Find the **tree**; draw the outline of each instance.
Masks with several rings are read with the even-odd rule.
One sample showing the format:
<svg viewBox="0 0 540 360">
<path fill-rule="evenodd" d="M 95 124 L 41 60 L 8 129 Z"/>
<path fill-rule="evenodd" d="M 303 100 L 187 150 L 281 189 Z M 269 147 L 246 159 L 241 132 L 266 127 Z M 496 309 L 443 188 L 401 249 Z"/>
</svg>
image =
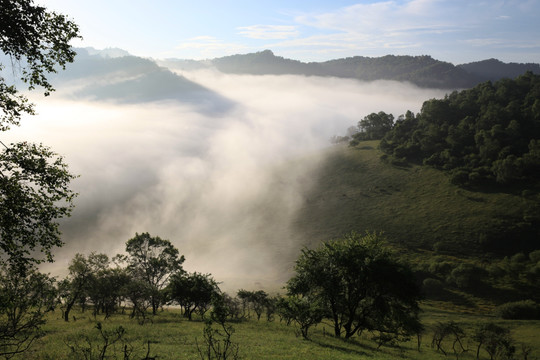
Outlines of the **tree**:
<svg viewBox="0 0 540 360">
<path fill-rule="evenodd" d="M 304 339 L 308 339 L 308 332 L 311 327 L 320 323 L 326 314 L 325 306 L 319 301 L 313 301 L 308 298 L 294 295 L 287 298 L 282 298 L 278 300 L 278 310 L 281 316 L 289 323 L 292 321 L 296 323 L 300 328 L 301 335 Z"/>
<path fill-rule="evenodd" d="M 165 240 L 158 237 L 153 237 L 148 233 L 136 234 L 135 237 L 126 242 L 126 251 L 129 255 L 126 259 L 128 263 L 128 270 L 133 277 L 147 284 L 151 292 L 150 299 L 154 316 L 162 302 L 161 290 L 167 285 L 170 276 L 175 273 L 183 271 L 182 266 L 185 259 L 183 255 L 179 256 L 179 251 L 172 244 L 169 240 Z"/>
<path fill-rule="evenodd" d="M 73 206 L 72 202 L 75 195 L 68 187 L 69 182 L 75 177 L 68 172 L 65 162 L 47 147 L 23 142 L 7 146 L 0 140 L 0 242 L 0 261 L 2 268 L 0 272 L 0 353 L 6 357 L 25 351 L 39 334 L 39 327 L 44 322 L 43 314 L 52 308 L 52 280 L 34 270 L 34 264 L 45 260 L 52 261 L 52 248 L 62 245 L 57 220 L 69 215 Z M 13 74 L 20 70 L 21 80 L 29 85 L 29 91 L 38 86 L 44 87 L 46 96 L 53 88 L 46 76 L 58 66 L 63 67 L 74 59 L 75 54 L 68 42 L 79 35 L 77 26 L 62 15 L 47 11 L 42 7 L 33 5 L 32 0 L 0 0 L 0 53 L 11 60 Z M 22 114 L 34 114 L 34 109 L 26 97 L 20 94 L 14 84 L 6 82 L 4 77 L 0 75 L 0 131 L 6 131 L 13 125 L 18 125 Z M 0 62 L 0 73 L 6 66 Z M 45 259 L 37 257 L 40 252 L 45 255 Z"/>
<path fill-rule="evenodd" d="M 62 158 L 43 145 L 28 144 L 24 142 L 8 146 L 0 142 L 3 148 L 0 154 L 0 249 L 10 263 L 24 268 L 30 263 L 44 260 L 34 258 L 36 249 L 46 254 L 46 260 L 52 261 L 51 249 L 62 244 L 56 220 L 68 216 L 71 210 L 74 193 L 68 189 L 68 185 L 73 176 L 67 171 L 67 167 Z M 64 67 L 66 63 L 73 61 L 75 54 L 68 43 L 78 36 L 78 27 L 64 16 L 48 11 L 43 7 L 33 5 L 32 0 L 0 0 L 0 51 L 10 58 L 14 73 L 20 71 L 21 80 L 28 84 L 30 90 L 38 86 L 43 87 L 46 95 L 54 90 L 46 77 L 48 73 L 56 71 L 56 66 Z M 6 131 L 13 125 L 18 125 L 23 113 L 34 114 L 33 105 L 29 103 L 27 98 L 19 93 L 14 84 L 8 83 L 4 77 L 0 76 L 0 131 Z M 6 66 L 0 62 L 0 72 Z"/>
<path fill-rule="evenodd" d="M 498 358 L 505 359 L 512 358 L 515 351 L 515 347 L 508 328 L 504 328 L 493 323 L 488 323 L 478 326 L 473 335 L 473 340 L 478 341 L 476 356 L 477 360 L 480 354 L 480 350 L 483 346 L 490 356 L 491 360 Z"/>
<path fill-rule="evenodd" d="M 68 266 L 69 274 L 64 280 L 59 283 L 60 298 L 63 300 L 63 312 L 64 320 L 68 323 L 70 312 L 77 301 L 82 297 L 87 297 L 86 292 L 89 284 L 89 280 L 91 272 L 90 265 L 87 259 L 84 255 L 77 253 Z"/>
<path fill-rule="evenodd" d="M 388 132 L 392 129 L 394 122 L 394 116 L 391 114 L 387 114 L 381 110 L 379 113 L 372 113 L 366 116 L 358 122 L 358 127 L 360 131 L 352 135 L 352 138 L 358 140 L 375 140 L 382 139 L 385 135 Z"/>
<path fill-rule="evenodd" d="M 21 73 L 21 80 L 29 85 L 29 89 L 33 90 L 37 86 L 43 87 L 47 96 L 54 89 L 45 76 L 49 73 L 56 72 L 57 66 L 64 68 L 67 63 L 72 62 L 76 54 L 69 44 L 72 39 L 79 38 L 77 25 L 63 15 L 48 11 L 43 7 L 34 5 L 32 0 L 0 0 L 0 51 L 11 58 L 11 62 L 19 65 Z M 0 131 L 6 131 L 10 125 L 18 125 L 22 113 L 34 114 L 33 106 L 29 104 L 27 98 L 19 93 L 14 84 L 9 85 L 4 78 L 0 76 L 0 108 L 3 113 L 0 117 Z M 0 71 L 6 66 L 0 63 Z"/>
<path fill-rule="evenodd" d="M 333 322 L 335 335 L 339 337 L 344 332 L 345 338 L 349 338 L 360 331 L 367 330 L 386 334 L 407 335 L 415 333 L 422 328 L 418 320 L 420 291 L 410 270 L 393 259 L 390 253 L 382 244 L 381 235 L 367 233 L 363 236 L 353 232 L 340 239 L 323 243 L 318 249 L 304 249 L 295 266 L 296 274 L 286 283 L 289 296 L 298 295 L 312 301 L 319 301 L 323 303 Z"/>
<path fill-rule="evenodd" d="M 192 321 L 192 313 L 198 310 L 202 313 L 208 309 L 214 297 L 220 293 L 218 283 L 212 278 L 210 274 L 203 274 L 195 272 L 187 274 L 182 272 L 173 274 L 167 287 L 167 291 L 171 300 L 179 304 L 184 310 L 185 316 Z"/>
<path fill-rule="evenodd" d="M 268 304 L 269 300 L 268 294 L 264 290 L 251 291 L 240 289 L 237 294 L 238 298 L 242 300 L 242 304 L 244 309 L 244 314 L 247 309 L 247 316 L 250 317 L 250 310 L 253 309 L 257 317 L 257 320 L 260 320 L 261 316 Z"/>
<path fill-rule="evenodd" d="M 70 214 L 73 206 L 72 201 L 75 195 L 68 187 L 70 180 L 74 178 L 68 171 L 63 159 L 44 146 L 26 143 L 19 143 L 5 148 L 0 154 L 0 250 L 7 255 L 7 260 L 12 264 L 23 267 L 31 263 L 36 263 L 45 260 L 37 258 L 34 249 L 44 252 L 48 261 L 52 261 L 52 248 L 62 245 L 57 220 Z"/>
<path fill-rule="evenodd" d="M 45 322 L 44 315 L 54 309 L 57 294 L 54 285 L 54 279 L 40 273 L 35 268 L 29 269 L 24 273 L 20 273 L 19 269 L 3 265 L 0 269 L 0 356 L 10 358 L 27 350 L 37 338 L 41 337 L 40 328 Z"/>
</svg>

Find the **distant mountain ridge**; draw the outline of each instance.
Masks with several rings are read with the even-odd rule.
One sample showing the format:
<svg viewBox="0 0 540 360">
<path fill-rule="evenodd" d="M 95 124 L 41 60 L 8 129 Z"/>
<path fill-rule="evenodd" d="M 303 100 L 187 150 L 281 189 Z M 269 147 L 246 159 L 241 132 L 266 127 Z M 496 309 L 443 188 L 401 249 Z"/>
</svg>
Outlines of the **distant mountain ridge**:
<svg viewBox="0 0 540 360">
<path fill-rule="evenodd" d="M 143 103 L 165 101 L 196 106 L 201 111 L 222 113 L 234 105 L 231 101 L 197 83 L 191 81 L 167 68 L 160 66 L 153 60 L 134 56 L 120 49 L 114 49 L 96 50 L 91 48 L 76 49 L 77 55 L 74 62 L 67 65 L 65 71 L 54 74 L 50 77 L 61 84 L 75 84 L 76 88 L 69 88 L 68 97 L 75 99 L 83 99 L 97 101 L 109 101 L 126 104 Z"/>
<path fill-rule="evenodd" d="M 163 65 L 178 69 L 189 70 L 213 67 L 224 73 L 264 75 L 283 75 L 288 74 L 312 76 L 329 76 L 345 78 L 352 78 L 364 81 L 386 80 L 407 81 L 421 87 L 431 88 L 454 89 L 470 88 L 484 81 L 494 81 L 504 78 L 514 78 L 528 71 L 540 74 L 540 64 L 530 64 L 504 63 L 496 59 L 492 59 L 460 65 L 456 65 L 434 59 L 430 56 L 404 56 L 388 55 L 374 58 L 358 56 L 321 62 L 312 62 L 306 63 L 277 56 L 270 50 L 265 50 L 260 52 L 227 56 L 201 62 L 186 60 L 170 59 L 159 62 Z"/>
</svg>

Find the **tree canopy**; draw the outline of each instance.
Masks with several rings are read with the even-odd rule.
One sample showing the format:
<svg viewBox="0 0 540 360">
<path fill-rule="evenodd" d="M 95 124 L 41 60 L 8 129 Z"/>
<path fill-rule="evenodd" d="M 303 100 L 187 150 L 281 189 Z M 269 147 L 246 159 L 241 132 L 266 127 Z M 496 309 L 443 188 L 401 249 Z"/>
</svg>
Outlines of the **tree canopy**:
<svg viewBox="0 0 540 360">
<path fill-rule="evenodd" d="M 153 237 L 148 233 L 137 234 L 134 237 L 126 242 L 126 252 L 130 255 L 127 257 L 128 265 L 128 270 L 135 278 L 139 279 L 149 287 L 152 293 L 151 300 L 154 315 L 161 302 L 161 296 L 160 292 L 167 284 L 169 279 L 172 274 L 183 271 L 182 266 L 185 259 L 183 255 L 179 255 L 179 251 L 172 244 L 169 240 L 162 239 L 157 236 Z"/>
<path fill-rule="evenodd" d="M 380 145 L 382 151 L 396 158 L 417 161 L 451 172 L 453 182 L 460 185 L 471 185 L 488 182 L 507 184 L 528 180 L 538 180 L 540 172 L 540 76 L 529 72 L 513 80 L 504 79 L 495 83 L 487 82 L 470 89 L 451 93 L 443 99 L 434 99 L 424 102 L 420 113 L 415 115 L 409 111 L 405 116 L 400 116 L 391 130 L 383 138 Z"/>
<path fill-rule="evenodd" d="M 339 337 L 344 333 L 345 337 L 349 338 L 359 331 L 368 330 L 384 334 L 405 335 L 417 332 L 421 327 L 418 318 L 420 293 L 413 276 L 408 268 L 394 260 L 388 250 L 383 246 L 381 236 L 376 234 L 364 234 L 350 233 L 340 239 L 324 243 L 316 249 L 304 249 L 295 266 L 296 274 L 287 282 L 288 295 L 305 297 L 313 302 L 322 302 L 333 322 L 335 335 Z"/>
<path fill-rule="evenodd" d="M 72 39 L 80 37 L 78 26 L 63 15 L 47 11 L 44 7 L 34 5 L 32 0 L 0 0 L 0 51 L 11 58 L 12 64 L 17 65 L 20 72 L 21 80 L 28 84 L 30 89 L 40 86 L 44 88 L 46 95 L 54 90 L 47 78 L 48 73 L 56 72 L 58 66 L 64 68 L 65 64 L 73 61 L 76 54 L 69 44 Z M 25 97 L 17 92 L 14 84 L 8 85 L 4 78 L 0 76 L 0 108 L 3 113 L 0 117 L 0 130 L 6 130 L 10 124 L 17 124 L 22 113 L 33 113 L 33 109 Z M 0 63 L 0 71 L 6 66 Z"/>
<path fill-rule="evenodd" d="M 8 145 L 0 142 L 0 249 L 12 265 L 25 266 L 29 263 L 43 261 L 35 256 L 35 250 L 45 253 L 47 260 L 52 261 L 51 248 L 62 245 L 57 220 L 70 214 L 74 194 L 67 186 L 74 176 L 68 172 L 66 163 L 46 146 L 31 144 L 25 142 Z M 0 0 L 0 50 L 2 54 L 1 60 L 10 59 L 13 74 L 20 74 L 20 79 L 33 89 L 37 86 L 43 87 L 46 95 L 54 89 L 47 79 L 48 73 L 55 72 L 57 66 L 64 67 L 66 63 L 73 61 L 75 54 L 68 43 L 78 36 L 78 27 L 63 15 L 48 11 L 43 7 L 34 5 L 32 0 Z M 34 114 L 33 106 L 24 95 L 20 94 L 15 85 L 7 82 L 0 72 L 0 131 L 6 131 L 13 125 L 18 125 L 23 113 Z M 0 71 L 5 70 L 6 64 L 0 63 Z"/>
</svg>

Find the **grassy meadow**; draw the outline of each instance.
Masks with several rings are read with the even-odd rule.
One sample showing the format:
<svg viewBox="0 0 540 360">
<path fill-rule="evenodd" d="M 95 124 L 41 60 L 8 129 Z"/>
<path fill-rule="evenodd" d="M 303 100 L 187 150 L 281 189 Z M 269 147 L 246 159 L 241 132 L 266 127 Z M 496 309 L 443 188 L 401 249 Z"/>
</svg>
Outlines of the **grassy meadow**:
<svg viewBox="0 0 540 360">
<path fill-rule="evenodd" d="M 313 185 L 306 189 L 303 206 L 294 224 L 311 246 L 351 231 L 382 231 L 391 242 L 404 245 L 410 249 L 439 250 L 467 256 L 479 256 L 488 251 L 503 251 L 507 256 L 521 250 L 519 240 L 511 231 L 527 209 L 535 207 L 540 200 L 540 195 L 523 196 L 521 188 L 503 192 L 498 189 L 467 189 L 451 184 L 447 174 L 427 166 L 395 164 L 389 164 L 380 160 L 382 152 L 378 150 L 379 141 L 365 141 L 353 149 L 344 144 L 337 145 L 328 151 L 328 155 L 314 176 Z M 498 239 L 504 236 L 500 243 L 487 244 L 483 239 Z"/>
<path fill-rule="evenodd" d="M 452 350 L 452 341 L 447 341 L 443 347 L 448 353 L 447 357 L 431 348 L 432 326 L 438 322 L 454 320 L 470 334 L 475 326 L 484 322 L 493 321 L 500 325 L 510 328 L 516 344 L 516 359 L 522 359 L 522 344 L 531 348 L 528 359 L 540 359 L 540 321 L 510 321 L 500 320 L 489 316 L 456 311 L 455 309 L 447 309 L 424 302 L 422 320 L 427 327 L 418 352 L 416 338 L 393 346 L 381 346 L 378 350 L 376 343 L 371 340 L 369 334 L 363 334 L 348 340 L 336 338 L 331 335 L 332 328 L 330 323 L 325 322 L 310 330 L 310 340 L 303 340 L 294 325 L 288 326 L 277 318 L 271 322 L 254 319 L 230 323 L 235 331 L 230 340 L 239 346 L 239 359 L 311 359 L 392 359 L 442 359 L 456 356 Z M 127 315 L 118 314 L 106 319 L 101 316 L 93 317 L 90 311 L 73 313 L 77 321 L 64 322 L 59 311 L 49 314 L 47 323 L 44 327 L 44 336 L 35 343 L 30 350 L 14 359 L 73 359 L 84 358 L 81 353 L 73 355 L 68 345 L 86 346 L 90 344 L 95 348 L 102 347 L 104 342 L 95 326 L 100 321 L 105 331 L 111 331 L 121 325 L 126 331 L 123 339 L 133 347 L 132 359 L 140 359 L 146 355 L 148 341 L 150 341 L 150 356 L 154 356 L 158 359 L 200 359 L 197 344 L 204 349 L 203 331 L 205 324 L 200 318 L 188 322 L 177 309 L 165 309 L 142 326 Z M 476 359 L 476 345 L 469 337 L 463 342 L 468 351 L 458 355 L 460 359 Z M 116 343 L 116 352 L 119 359 L 123 358 L 121 354 L 122 345 Z M 488 354 L 482 350 L 480 359 L 489 359 Z M 115 349 L 113 345 L 108 353 L 113 356 Z"/>
<path fill-rule="evenodd" d="M 351 231 L 382 231 L 399 254 L 418 270 L 425 264 L 441 262 L 460 263 L 474 262 L 484 269 L 495 264 L 507 266 L 506 277 L 500 276 L 485 286 L 460 288 L 444 281 L 444 275 L 430 274 L 441 279 L 444 285 L 440 296 L 422 302 L 422 322 L 426 328 L 418 351 L 416 337 L 399 344 L 378 346 L 367 332 L 348 340 L 333 337 L 332 323 L 327 320 L 310 330 L 310 340 L 303 339 L 297 327 L 280 322 L 278 317 L 271 322 L 253 319 L 230 323 L 235 331 L 230 340 L 239 346 L 239 359 L 444 359 L 448 358 L 475 359 L 477 345 L 471 336 L 478 325 L 491 322 L 510 329 L 515 347 L 515 359 L 540 359 L 540 320 L 502 320 L 493 315 L 494 307 L 504 302 L 538 297 L 530 289 L 530 279 L 511 269 L 521 269 L 517 263 L 492 254 L 486 257 L 478 238 L 505 225 L 499 219 L 521 216 L 524 208 L 538 201 L 538 195 L 525 196 L 519 192 L 474 191 L 452 186 L 443 172 L 417 165 L 400 166 L 381 162 L 376 140 L 353 149 L 339 145 L 332 148 L 306 190 L 302 209 L 295 223 L 297 230 L 304 234 L 304 245 L 313 246 Z M 96 351 L 103 347 L 104 341 L 95 325 L 100 322 L 105 332 L 112 332 L 120 326 L 125 329 L 125 336 L 108 350 L 111 359 L 123 359 L 122 350 L 125 343 L 134 351 L 129 359 L 142 359 L 147 353 L 147 343 L 151 344 L 149 355 L 159 359 L 201 359 L 198 348 L 205 349 L 203 334 L 205 322 L 199 318 L 189 322 L 177 309 L 167 308 L 142 325 L 125 314 L 116 314 L 107 319 L 100 315 L 94 318 L 91 312 L 73 311 L 71 322 L 65 323 L 59 310 L 48 314 L 43 335 L 30 350 L 14 359 L 85 359 L 81 349 L 91 347 Z M 431 347 L 434 327 L 440 322 L 455 321 L 466 333 L 463 344 L 467 351 L 454 353 L 452 338 L 443 341 L 447 356 Z M 490 359 L 489 353 L 482 349 L 479 359 Z M 80 349 L 74 354 L 69 346 Z"/>
</svg>

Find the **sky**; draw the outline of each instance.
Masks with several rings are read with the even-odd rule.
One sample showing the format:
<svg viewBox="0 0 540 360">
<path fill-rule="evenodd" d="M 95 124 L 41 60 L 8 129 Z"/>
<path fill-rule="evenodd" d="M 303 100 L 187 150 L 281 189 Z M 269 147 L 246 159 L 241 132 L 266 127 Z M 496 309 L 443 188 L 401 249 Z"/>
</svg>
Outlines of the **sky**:
<svg viewBox="0 0 540 360">
<path fill-rule="evenodd" d="M 208 59 L 235 54 L 242 54 L 271 49 L 276 55 L 303 61 L 322 61 L 353 56 L 416 55 L 430 55 L 436 59 L 458 64 L 495 58 L 505 62 L 540 62 L 540 0 L 367 0 L 363 1 L 341 0 L 189 0 L 156 0 L 152 1 L 134 0 L 37 0 L 36 3 L 72 18 L 80 27 L 83 40 L 74 42 L 74 46 L 93 47 L 98 49 L 121 48 L 134 55 L 153 58 Z"/>
</svg>

